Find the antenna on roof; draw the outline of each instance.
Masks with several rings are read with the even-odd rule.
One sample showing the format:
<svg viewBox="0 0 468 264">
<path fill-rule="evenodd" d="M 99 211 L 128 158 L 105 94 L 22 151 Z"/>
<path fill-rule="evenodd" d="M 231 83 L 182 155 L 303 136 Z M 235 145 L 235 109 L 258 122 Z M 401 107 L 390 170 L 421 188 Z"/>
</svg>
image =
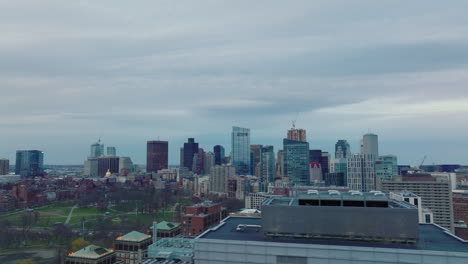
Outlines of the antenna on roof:
<svg viewBox="0 0 468 264">
<path fill-rule="evenodd" d="M 299 112 L 296 114 L 296 116 L 294 120 L 292 120 L 292 128 L 295 129 L 296 122 L 298 118 Z"/>
</svg>

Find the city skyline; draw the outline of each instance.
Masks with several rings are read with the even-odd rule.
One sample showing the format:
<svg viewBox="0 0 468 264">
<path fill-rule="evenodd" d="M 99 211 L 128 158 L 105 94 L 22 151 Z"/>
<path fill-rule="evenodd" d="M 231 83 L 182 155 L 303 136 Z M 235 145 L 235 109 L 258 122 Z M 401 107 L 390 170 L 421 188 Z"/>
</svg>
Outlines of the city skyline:
<svg viewBox="0 0 468 264">
<path fill-rule="evenodd" d="M 418 157 L 413 157 L 394 147 L 392 143 L 379 139 L 378 145 L 382 152 L 380 155 L 393 155 L 398 156 L 398 165 L 419 165 L 423 158 L 427 156 L 423 165 L 442 164 L 468 164 L 468 161 L 463 162 L 461 158 L 459 163 L 449 159 L 445 159 L 446 162 L 436 160 L 429 154 Z M 124 145 L 121 146 L 114 141 L 108 143 L 119 150 L 119 156 L 131 157 L 135 164 L 146 165 L 146 161 L 147 141 L 154 141 L 150 139 L 143 142 L 135 142 L 135 146 L 127 147 Z M 335 145 L 338 140 L 347 140 L 350 145 L 351 153 L 360 153 L 361 139 L 366 133 L 352 137 L 356 140 L 350 140 L 351 136 L 347 138 L 343 137 L 329 140 L 326 142 L 320 142 L 313 144 L 308 140 L 310 150 L 317 149 L 330 153 L 331 157 L 335 158 Z M 44 164 L 53 165 L 80 165 L 85 158 L 89 155 L 89 146 L 95 144 L 96 140 L 90 140 L 87 145 L 78 147 L 87 153 L 77 153 L 69 156 L 78 156 L 77 161 L 61 163 L 59 162 L 49 162 L 49 155 L 55 156 L 57 153 L 49 153 L 46 146 L 40 150 L 44 152 Z M 188 137 L 181 138 L 180 144 L 176 145 L 170 140 L 159 137 L 154 137 L 168 142 L 169 161 L 168 162 L 170 166 L 179 165 L 180 161 L 180 148 L 187 142 Z M 220 145 L 224 147 L 226 157 L 230 156 L 231 148 L 231 135 L 232 131 L 230 131 L 222 143 L 217 143 L 205 144 L 199 140 L 203 136 L 193 136 L 201 148 L 211 151 L 215 145 Z M 278 139 L 274 139 L 274 145 L 264 139 L 255 136 L 255 131 L 252 131 L 251 136 L 255 140 L 251 141 L 251 145 L 259 144 L 264 146 L 269 145 L 273 146 L 277 150 L 282 150 L 283 146 L 282 142 L 287 136 L 288 129 L 286 129 L 283 136 Z M 15 149 L 11 155 L 0 156 L 0 158 L 4 158 L 9 159 L 10 165 L 14 165 L 16 151 L 21 149 Z M 99 139 L 100 143 L 106 148 L 108 147 L 103 137 Z M 394 149 L 394 151 L 385 151 L 388 149 Z M 25 147 L 24 150 L 31 149 L 35 149 Z M 381 138 L 380 134 L 376 133 Z"/>
<path fill-rule="evenodd" d="M 160 1 L 148 1 L 143 4 L 109 1 L 66 4 L 59 1 L 44 0 L 39 3 L 3 1 L 0 5 L 0 23 L 2 30 L 0 41 L 0 86 L 2 90 L 0 101 L 0 157 L 14 160 L 14 152 L 19 149 L 40 149 L 45 151 L 47 163 L 62 164 L 79 163 L 91 142 L 100 137 L 117 148 L 119 155 L 132 156 L 138 164 L 144 163 L 145 141 L 159 139 L 170 141 L 170 164 L 177 164 L 178 154 L 175 150 L 189 137 L 195 137 L 206 150 L 219 143 L 229 149 L 229 132 L 232 125 L 251 128 L 253 144 L 273 145 L 278 150 L 293 119 L 298 127 L 306 129 L 310 147 L 332 152 L 337 139 L 347 139 L 356 151 L 356 140 L 370 129 L 381 137 L 382 154 L 396 154 L 402 163 L 418 164 L 426 154 L 436 163 L 468 163 L 464 151 L 468 146 L 466 121 L 468 114 L 468 54 L 467 1 L 454 1 L 449 5 L 439 1 L 416 1 L 403 3 L 366 1 L 298 1 L 292 4 L 281 1 L 239 1 L 231 2 L 207 1 L 203 4 L 187 1 L 171 4 Z"/>
</svg>

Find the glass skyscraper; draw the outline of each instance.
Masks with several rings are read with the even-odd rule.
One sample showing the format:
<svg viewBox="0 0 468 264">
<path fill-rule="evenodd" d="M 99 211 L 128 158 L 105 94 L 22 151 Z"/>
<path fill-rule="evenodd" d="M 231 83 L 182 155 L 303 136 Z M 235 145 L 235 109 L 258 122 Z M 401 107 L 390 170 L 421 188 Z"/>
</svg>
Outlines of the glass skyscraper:
<svg viewBox="0 0 468 264">
<path fill-rule="evenodd" d="M 188 138 L 188 142 L 184 143 L 182 156 L 183 154 L 183 160 L 180 161 L 183 162 L 180 167 L 188 168 L 191 172 L 193 168 L 193 159 L 194 155 L 198 153 L 199 149 L 199 145 L 195 142 L 194 138 Z"/>
<path fill-rule="evenodd" d="M 90 158 L 92 158 L 99 157 L 104 155 L 104 145 L 100 143 L 102 142 L 99 139 L 98 142 L 95 143 L 91 145 Z"/>
<path fill-rule="evenodd" d="M 214 159 L 215 165 L 220 165 L 224 163 L 225 155 L 225 151 L 224 147 L 220 145 L 215 145 L 213 149 L 214 155 Z"/>
<path fill-rule="evenodd" d="M 23 178 L 39 176 L 43 176 L 44 166 L 44 152 L 37 150 L 18 150 L 16 153 L 15 173 Z"/>
<path fill-rule="evenodd" d="M 246 128 L 237 127 L 233 127 L 232 130 L 231 147 L 232 145 L 231 164 L 235 167 L 237 175 L 243 175 L 250 174 L 250 163 L 251 158 L 250 153 L 250 129 Z"/>
<path fill-rule="evenodd" d="M 396 176 L 398 176 L 398 170 L 397 157 L 393 155 L 387 155 L 383 156 L 379 156 L 375 164 L 376 176 L 377 179 L 390 180 L 391 180 Z"/>
<path fill-rule="evenodd" d="M 292 183 L 299 185 L 306 185 L 310 183 L 310 172 L 309 165 L 310 161 L 309 156 L 309 146 L 308 142 L 297 141 L 285 139 L 283 140 L 284 160 L 284 176 L 289 178 Z"/>
<path fill-rule="evenodd" d="M 335 158 L 338 159 L 345 159 L 350 157 L 351 156 L 351 152 L 349 142 L 348 144 L 347 140 L 338 140 L 336 144 L 335 145 Z"/>
<path fill-rule="evenodd" d="M 263 191 L 267 191 L 268 182 L 269 183 L 274 183 L 275 179 L 275 156 L 273 146 L 266 146 L 261 148 L 261 170 L 260 172 L 262 181 L 264 184 L 262 192 Z"/>
</svg>

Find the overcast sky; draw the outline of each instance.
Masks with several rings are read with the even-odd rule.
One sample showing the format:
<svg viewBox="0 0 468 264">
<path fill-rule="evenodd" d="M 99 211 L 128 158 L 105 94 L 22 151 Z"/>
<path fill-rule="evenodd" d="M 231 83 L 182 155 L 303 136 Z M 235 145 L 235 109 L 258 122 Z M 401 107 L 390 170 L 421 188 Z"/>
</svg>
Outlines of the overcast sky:
<svg viewBox="0 0 468 264">
<path fill-rule="evenodd" d="M 16 149 L 40 149 L 45 151 L 45 164 L 81 164 L 89 154 L 89 146 L 100 137 L 105 145 L 115 146 L 119 155 L 130 156 L 137 163 L 145 163 L 146 140 L 169 140 L 171 164 L 179 164 L 179 149 L 187 137 L 194 137 L 205 150 L 212 150 L 213 145 L 222 144 L 230 152 L 230 132 L 233 125 L 251 128 L 251 143 L 275 145 L 275 151 L 279 149 L 292 120 L 297 118 L 297 127 L 306 129 L 311 147 L 333 152 L 337 139 L 349 140 L 353 152 L 358 151 L 358 140 L 369 130 L 379 135 L 381 154 L 396 154 L 400 164 L 419 164 L 424 155 L 428 156 L 426 163 L 468 163 L 468 0 L 384 1 L 332 1 L 328 0 L 282 1 L 223 1 L 219 0 L 185 1 L 79 1 L 45 0 L 16 1 L 0 0 L 0 156 L 14 161 Z"/>
</svg>

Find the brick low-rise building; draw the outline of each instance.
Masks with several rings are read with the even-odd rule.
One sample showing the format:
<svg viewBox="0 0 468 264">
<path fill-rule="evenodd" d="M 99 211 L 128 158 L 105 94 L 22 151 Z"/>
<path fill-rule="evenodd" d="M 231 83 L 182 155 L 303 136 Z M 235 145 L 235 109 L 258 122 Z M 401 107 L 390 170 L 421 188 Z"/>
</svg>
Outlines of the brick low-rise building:
<svg viewBox="0 0 468 264">
<path fill-rule="evenodd" d="M 455 227 L 455 234 L 463 239 L 468 240 L 468 226 L 467 228 L 468 222 L 468 191 L 462 190 L 454 190 L 453 193 L 453 208 Z"/>
<path fill-rule="evenodd" d="M 181 232 L 181 227 L 180 223 L 175 223 L 164 221 L 157 223 L 157 237 L 158 239 L 163 238 L 170 238 L 179 236 Z"/>
<path fill-rule="evenodd" d="M 186 236 L 195 236 L 202 233 L 212 226 L 219 224 L 221 220 L 227 217 L 227 213 L 226 209 L 221 207 L 221 204 L 218 204 L 209 201 L 190 206 L 185 208 L 185 213 L 181 215 L 182 233 Z"/>
</svg>

